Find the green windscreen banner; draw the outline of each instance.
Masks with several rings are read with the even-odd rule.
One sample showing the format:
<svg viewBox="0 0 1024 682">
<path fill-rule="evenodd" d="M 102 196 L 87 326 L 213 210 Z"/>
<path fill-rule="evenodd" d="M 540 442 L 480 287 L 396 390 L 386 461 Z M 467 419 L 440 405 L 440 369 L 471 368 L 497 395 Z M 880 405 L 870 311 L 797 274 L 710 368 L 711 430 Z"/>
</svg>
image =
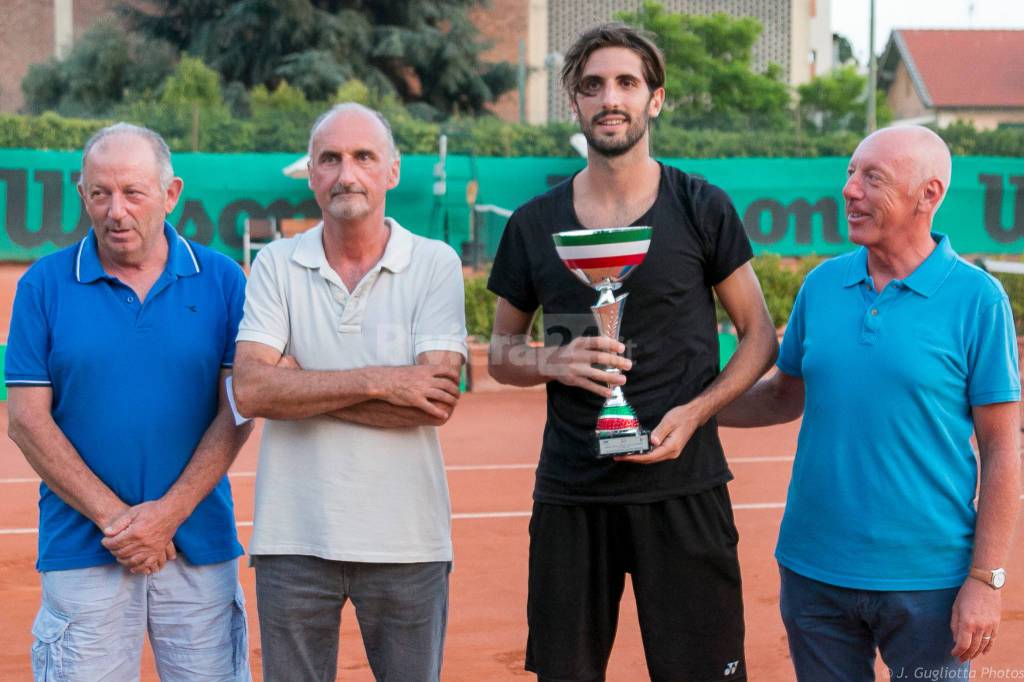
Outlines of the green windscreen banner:
<svg viewBox="0 0 1024 682">
<path fill-rule="evenodd" d="M 402 160 L 400 185 L 387 196 L 387 213 L 415 233 L 449 242 L 457 249 L 473 238 L 492 256 L 505 221 L 503 209 L 511 210 L 583 168 L 582 158 L 509 158 L 449 156 L 444 167 L 445 182 L 441 184 L 437 156 L 405 156 Z M 720 186 L 731 196 L 757 253 L 832 255 L 849 250 L 842 188 L 846 178 L 847 158 L 830 157 L 811 159 L 666 159 L 662 161 Z M 183 235 L 240 259 L 245 218 L 318 217 L 319 211 L 305 180 L 286 177 L 281 170 L 296 160 L 295 154 L 231 154 L 177 153 L 172 157 L 176 174 L 184 179 L 184 192 L 170 219 Z M 76 191 L 81 155 L 75 152 L 4 149 L 0 151 L 0 261 L 29 261 L 78 241 L 91 225 Z M 954 159 L 951 188 L 935 220 L 935 230 L 949 234 L 955 248 L 962 253 L 1006 254 L 1024 252 L 1024 159 L 996 157 L 961 157 Z M 499 209 L 477 212 L 478 220 L 472 220 L 466 192 L 469 182 L 476 181 L 475 204 Z"/>
</svg>

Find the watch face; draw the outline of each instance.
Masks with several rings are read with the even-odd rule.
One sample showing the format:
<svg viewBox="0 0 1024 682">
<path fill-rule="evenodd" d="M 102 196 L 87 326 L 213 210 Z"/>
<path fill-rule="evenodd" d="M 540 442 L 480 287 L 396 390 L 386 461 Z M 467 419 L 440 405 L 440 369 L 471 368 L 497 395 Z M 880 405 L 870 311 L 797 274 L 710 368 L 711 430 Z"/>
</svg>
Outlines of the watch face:
<svg viewBox="0 0 1024 682">
<path fill-rule="evenodd" d="M 991 585 L 997 589 L 1002 588 L 1005 583 L 1005 572 L 1001 571 L 992 571 Z"/>
</svg>

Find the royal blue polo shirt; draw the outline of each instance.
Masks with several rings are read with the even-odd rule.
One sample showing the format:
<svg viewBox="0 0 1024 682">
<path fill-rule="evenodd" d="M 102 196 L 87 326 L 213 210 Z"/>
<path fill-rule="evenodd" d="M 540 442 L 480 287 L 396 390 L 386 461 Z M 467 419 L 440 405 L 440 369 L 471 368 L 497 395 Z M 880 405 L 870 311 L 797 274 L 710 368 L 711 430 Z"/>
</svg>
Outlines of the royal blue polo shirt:
<svg viewBox="0 0 1024 682">
<path fill-rule="evenodd" d="M 1009 302 L 998 280 L 958 258 L 946 236 L 933 234 L 937 247 L 909 277 L 891 282 L 878 294 L 867 271 L 867 250 L 863 248 L 823 263 L 809 275 L 797 297 L 777 362 L 780 371 L 805 381 L 805 409 L 776 554 L 780 564 L 807 577 L 837 586 L 874 590 L 912 590 L 953 588 L 963 583 L 970 566 L 974 536 L 977 466 L 971 443 L 973 406 L 1019 400 L 1020 392 L 1016 339 Z"/>
<path fill-rule="evenodd" d="M 243 306 L 245 279 L 239 266 L 224 256 L 180 237 L 168 223 L 164 227 L 170 251 L 165 269 L 142 303 L 131 288 L 104 272 L 98 256 L 95 235 L 91 230 L 81 242 L 37 261 L 17 284 L 6 357 L 5 378 L 8 387 L 50 386 L 53 392 L 52 417 L 88 466 L 124 502 L 131 505 L 160 498 L 180 476 L 218 410 L 219 372 L 233 363 L 235 338 Z M 115 562 L 113 555 L 101 546 L 102 531 L 42 483 L 40 487 L 39 556 L 36 567 L 42 571 L 82 568 Z M 243 553 L 236 534 L 230 486 L 225 476 L 180 527 L 173 538 L 177 549 L 194 565 L 227 561 Z"/>
</svg>

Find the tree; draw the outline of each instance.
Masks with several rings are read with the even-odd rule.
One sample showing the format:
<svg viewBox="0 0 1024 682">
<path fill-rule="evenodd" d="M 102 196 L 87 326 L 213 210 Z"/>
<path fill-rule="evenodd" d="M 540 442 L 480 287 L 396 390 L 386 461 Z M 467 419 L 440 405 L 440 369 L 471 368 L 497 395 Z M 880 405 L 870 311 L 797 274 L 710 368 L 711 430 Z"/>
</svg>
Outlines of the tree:
<svg viewBox="0 0 1024 682">
<path fill-rule="evenodd" d="M 737 18 L 721 13 L 705 16 L 668 12 L 660 3 L 648 0 L 638 12 L 619 13 L 616 18 L 650 32 L 665 55 L 667 76 L 666 105 L 675 124 L 728 129 L 750 127 L 779 128 L 788 125 L 789 90 L 782 80 L 782 69 L 773 63 L 763 74 L 752 69 L 752 47 L 762 30 L 760 23 L 752 17 Z"/>
<path fill-rule="evenodd" d="M 800 117 L 804 125 L 818 132 L 833 132 L 843 130 L 864 132 L 866 124 L 867 77 L 857 71 L 855 65 L 843 66 L 798 87 Z M 876 115 L 879 126 L 884 126 L 892 120 L 892 113 L 885 101 L 884 93 L 878 93 Z"/>
<path fill-rule="evenodd" d="M 351 78 L 360 80 L 379 93 L 397 95 L 406 103 L 417 102 L 441 113 L 480 113 L 487 103 L 515 85 L 515 72 L 510 64 L 486 64 L 480 59 L 484 46 L 466 15 L 475 0 L 383 0 L 371 3 L 358 0 L 154 0 L 152 13 L 128 4 L 120 10 L 141 34 L 170 41 L 181 50 L 199 57 L 220 73 L 226 82 L 238 81 L 250 88 L 261 84 L 272 90 L 283 80 L 303 90 L 309 99 L 323 99 Z"/>
<path fill-rule="evenodd" d="M 160 102 L 165 106 L 188 109 L 191 119 L 191 147 L 193 151 L 199 151 L 199 141 L 201 114 L 202 110 L 222 112 L 225 108 L 218 74 L 197 58 L 185 56 L 179 63 L 174 73 L 167 78 L 163 85 Z"/>
<path fill-rule="evenodd" d="M 833 41 L 836 51 L 836 65 L 857 65 L 857 60 L 854 54 L 853 48 L 851 43 L 847 37 L 838 33 L 833 33 Z"/>
<path fill-rule="evenodd" d="M 27 110 L 32 113 L 54 110 L 64 115 L 92 116 L 105 114 L 127 97 L 141 97 L 154 92 L 171 69 L 176 58 L 175 52 L 167 43 L 160 41 L 142 41 L 138 36 L 126 33 L 123 27 L 112 20 L 100 20 L 74 46 L 63 61 L 52 60 L 31 66 L 21 83 Z"/>
<path fill-rule="evenodd" d="M 161 103 L 172 106 L 183 105 L 191 106 L 216 107 L 224 105 L 219 75 L 203 63 L 200 59 L 186 56 L 181 59 L 174 72 L 164 81 L 160 99 Z"/>
<path fill-rule="evenodd" d="M 21 82 L 22 91 L 25 101 L 25 108 L 29 113 L 37 114 L 47 111 L 57 111 L 66 88 L 65 78 L 61 71 L 59 62 L 52 58 L 46 62 L 30 65 Z"/>
</svg>

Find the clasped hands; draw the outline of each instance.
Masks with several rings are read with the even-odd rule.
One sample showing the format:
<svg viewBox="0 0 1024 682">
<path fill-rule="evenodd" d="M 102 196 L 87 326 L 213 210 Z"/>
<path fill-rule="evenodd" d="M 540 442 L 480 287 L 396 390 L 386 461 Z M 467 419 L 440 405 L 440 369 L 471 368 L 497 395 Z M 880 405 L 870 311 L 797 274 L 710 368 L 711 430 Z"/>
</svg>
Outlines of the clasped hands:
<svg viewBox="0 0 1024 682">
<path fill-rule="evenodd" d="M 134 573 L 152 574 L 160 570 L 167 562 L 176 558 L 177 554 L 173 541 L 173 536 L 183 519 L 161 500 L 155 500 L 128 507 L 102 527 L 105 538 L 100 543 L 114 555 L 118 562 Z"/>
</svg>

